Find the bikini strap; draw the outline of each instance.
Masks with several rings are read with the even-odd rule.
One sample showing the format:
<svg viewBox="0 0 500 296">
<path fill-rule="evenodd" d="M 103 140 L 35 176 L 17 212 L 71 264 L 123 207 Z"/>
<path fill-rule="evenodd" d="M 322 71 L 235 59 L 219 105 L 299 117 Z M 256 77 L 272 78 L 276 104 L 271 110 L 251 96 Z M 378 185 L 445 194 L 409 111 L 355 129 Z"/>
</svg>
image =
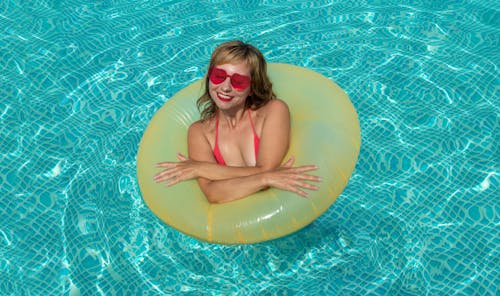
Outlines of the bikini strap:
<svg viewBox="0 0 500 296">
<path fill-rule="evenodd" d="M 247 109 L 248 111 L 248 113 L 250 120 L 251 125 L 253 132 L 255 138 L 257 136 L 254 125 L 250 109 L 251 108 Z"/>
<path fill-rule="evenodd" d="M 214 147 L 218 146 L 218 135 L 219 119 L 218 114 L 216 114 L 216 118 L 215 131 L 215 143 Z"/>
<path fill-rule="evenodd" d="M 260 143 L 260 139 L 257 134 L 255 130 L 255 129 L 250 109 L 248 109 L 248 113 L 251 125 L 253 131 L 254 145 L 254 149 L 255 157 L 257 160 L 258 156 Z"/>
<path fill-rule="evenodd" d="M 225 161 L 220 151 L 218 143 L 218 136 L 219 118 L 217 114 L 216 116 L 215 137 L 214 149 L 213 150 L 214 157 L 215 157 L 218 164 L 222 165 L 226 165 Z"/>
</svg>

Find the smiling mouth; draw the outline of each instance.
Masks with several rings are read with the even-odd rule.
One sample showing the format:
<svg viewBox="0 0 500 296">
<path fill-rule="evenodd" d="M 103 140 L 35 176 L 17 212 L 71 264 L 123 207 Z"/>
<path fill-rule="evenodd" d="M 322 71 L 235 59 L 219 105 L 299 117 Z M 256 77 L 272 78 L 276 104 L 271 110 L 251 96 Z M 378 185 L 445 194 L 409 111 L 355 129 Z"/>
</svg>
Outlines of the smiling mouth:
<svg viewBox="0 0 500 296">
<path fill-rule="evenodd" d="M 230 102 L 233 98 L 234 97 L 224 95 L 220 93 L 217 93 L 217 95 L 218 99 L 224 102 Z"/>
</svg>

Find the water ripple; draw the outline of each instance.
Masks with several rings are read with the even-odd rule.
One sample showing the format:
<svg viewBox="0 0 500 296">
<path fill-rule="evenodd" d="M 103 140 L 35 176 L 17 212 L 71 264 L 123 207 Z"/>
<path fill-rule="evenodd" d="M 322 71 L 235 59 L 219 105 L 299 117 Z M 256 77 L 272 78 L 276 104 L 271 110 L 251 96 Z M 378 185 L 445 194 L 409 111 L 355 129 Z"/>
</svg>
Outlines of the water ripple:
<svg viewBox="0 0 500 296">
<path fill-rule="evenodd" d="M 216 295 L 223 293 L 328 295 L 333 294 L 467 294 L 494 295 L 497 291 L 498 231 L 499 216 L 495 197 L 500 181 L 498 170 L 499 156 L 498 54 L 499 36 L 498 4 L 493 1 L 372 1 L 368 3 L 341 1 L 193 1 L 181 0 L 79 2 L 75 1 L 32 1 L 28 3 L 13 0 L 0 3 L 0 142 L 1 172 L 0 177 L 0 290 L 8 294 L 195 294 Z M 135 155 L 143 132 L 151 117 L 171 95 L 204 75 L 211 51 L 221 42 L 238 37 L 259 47 L 270 61 L 300 65 L 322 73 L 339 84 L 349 94 L 359 114 L 363 140 L 359 162 L 349 184 L 332 208 L 307 228 L 279 240 L 248 246 L 221 246 L 202 243 L 180 233 L 159 221 L 143 203 L 136 180 Z"/>
</svg>

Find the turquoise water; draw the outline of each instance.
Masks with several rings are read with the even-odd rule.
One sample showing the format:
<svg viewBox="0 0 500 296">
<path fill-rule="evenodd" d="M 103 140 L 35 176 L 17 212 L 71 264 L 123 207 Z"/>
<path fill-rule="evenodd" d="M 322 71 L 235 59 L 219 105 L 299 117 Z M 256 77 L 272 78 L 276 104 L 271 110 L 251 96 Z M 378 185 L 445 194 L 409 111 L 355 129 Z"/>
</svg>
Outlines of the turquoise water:
<svg viewBox="0 0 500 296">
<path fill-rule="evenodd" d="M 99 1 L 3 1 L 0 5 L 0 157 L 0 295 L 168 295 L 172 294 L 203 295 L 233 294 L 294 295 L 497 295 L 500 269 L 499 207 L 499 51 L 500 5 L 495 1 L 244 1 Z M 255 245 L 233 246 L 208 245 L 179 233 L 157 219 L 143 203 L 136 180 L 135 157 L 141 136 L 153 114 L 175 93 L 203 75 L 210 53 L 217 44 L 236 37 L 259 46 L 269 61 L 294 64 L 315 70 L 337 82 L 349 95 L 360 116 L 362 143 L 359 161 L 349 184 L 335 204 L 311 225 L 287 237 Z"/>
</svg>

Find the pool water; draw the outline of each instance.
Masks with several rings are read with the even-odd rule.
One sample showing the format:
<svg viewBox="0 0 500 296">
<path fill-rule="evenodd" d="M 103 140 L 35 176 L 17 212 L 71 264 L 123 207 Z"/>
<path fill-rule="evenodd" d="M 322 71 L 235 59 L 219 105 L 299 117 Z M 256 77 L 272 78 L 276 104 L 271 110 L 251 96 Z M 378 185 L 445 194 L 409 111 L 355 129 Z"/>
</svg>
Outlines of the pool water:
<svg viewBox="0 0 500 296">
<path fill-rule="evenodd" d="M 33 1 L 7 0 L 0 3 L 0 159 L 0 295 L 228 295 L 497 295 L 500 269 L 499 138 L 499 52 L 500 6 L 497 1 L 167 1 Z M 262 50 L 269 62 L 289 63 L 316 70 L 339 84 L 349 95 L 359 115 L 362 137 L 360 158 L 348 186 L 330 209 L 310 226 L 283 238 L 254 245 L 226 246 L 203 243 L 182 234 L 163 223 L 144 205 L 136 179 L 136 154 L 141 136 L 153 114 L 176 92 L 203 76 L 210 54 L 218 43 L 237 38 L 250 42 Z"/>
</svg>

